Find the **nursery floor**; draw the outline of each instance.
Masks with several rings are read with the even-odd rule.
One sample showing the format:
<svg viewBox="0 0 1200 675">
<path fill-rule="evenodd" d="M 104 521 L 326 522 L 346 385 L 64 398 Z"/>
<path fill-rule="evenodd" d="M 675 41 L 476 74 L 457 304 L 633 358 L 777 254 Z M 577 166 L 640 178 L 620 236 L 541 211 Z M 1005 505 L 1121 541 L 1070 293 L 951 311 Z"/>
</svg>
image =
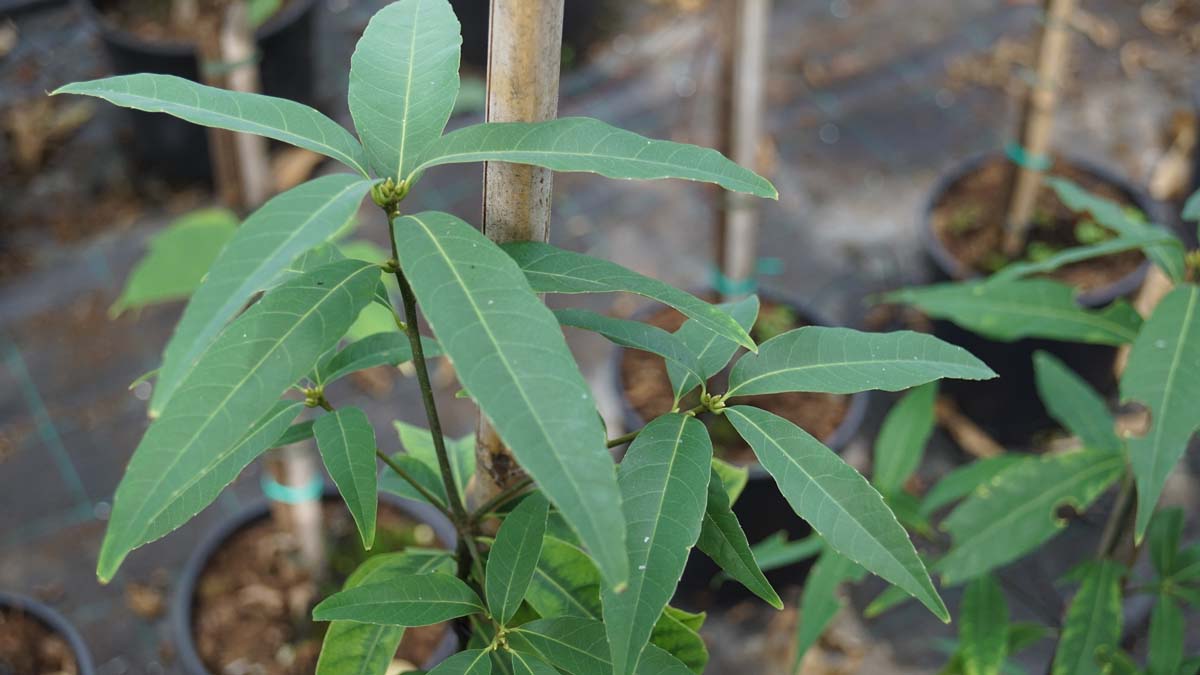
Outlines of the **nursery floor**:
<svg viewBox="0 0 1200 675">
<path fill-rule="evenodd" d="M 17 166 L 14 133 L 0 135 L 0 202 L 6 205 L 0 244 L 0 589 L 32 593 L 62 610 L 84 632 L 102 675 L 178 673 L 164 611 L 176 574 L 197 539 L 222 518 L 260 495 L 254 466 L 213 505 L 180 531 L 133 554 L 111 585 L 97 585 L 93 571 L 113 489 L 145 425 L 145 387 L 128 390 L 127 384 L 154 366 L 180 308 L 173 305 L 111 320 L 106 313 L 145 240 L 174 213 L 207 201 L 202 188 L 178 189 L 157 182 L 132 190 L 141 178 L 122 153 L 124 120 L 116 110 L 99 106 L 72 111 L 87 122 L 77 129 L 70 116 L 48 131 L 31 165 Z M 770 100 L 771 174 L 783 197 L 765 206 L 761 251 L 783 263 L 763 284 L 849 324 L 870 320 L 863 299 L 882 290 L 927 280 L 916 213 L 938 173 L 962 157 L 1003 145 L 1012 123 L 1010 97 L 993 83 L 1016 59 L 1026 58 L 1037 11 L 1029 2 L 982 0 L 779 0 L 772 23 Z M 1180 39 L 1153 35 L 1140 21 L 1135 0 L 1098 0 L 1087 5 L 1113 22 L 1085 24 L 1091 37 L 1080 36 L 1060 118 L 1061 145 L 1087 157 L 1110 158 L 1122 173 L 1144 183 L 1161 151 L 1170 113 L 1185 106 L 1197 56 Z M 711 144 L 714 26 L 705 12 L 680 9 L 706 3 L 665 1 L 629 13 L 584 66 L 564 77 L 561 114 L 588 114 L 651 136 Z M 608 258 L 686 288 L 708 283 L 714 192 L 679 181 L 633 184 L 580 175 L 556 176 L 554 243 Z M 0 24 L 16 38 L 0 55 L 0 107 L 7 130 L 17 114 L 30 115 L 43 92 L 70 80 L 104 74 L 98 39 L 71 9 L 50 6 Z M 940 661 L 935 641 L 953 634 L 916 607 L 904 607 L 872 623 L 843 619 L 807 672 L 934 673 Z M 797 615 L 746 605 L 711 614 L 707 633 L 713 657 L 709 673 L 786 673 Z M 347 118 L 339 97 L 353 40 L 378 2 L 325 1 L 320 6 L 321 95 L 331 113 Z M 366 408 L 375 420 L 420 418 L 415 386 L 399 373 L 350 381 L 333 396 Z M 480 196 L 480 169 L 448 167 L 430 173 L 410 208 L 439 208 L 476 220 Z M 569 337 L 613 425 L 618 422 L 609 344 L 573 331 Z M 472 409 L 454 398 L 450 372 L 439 373 L 451 433 L 470 432 Z M 1169 499 L 1200 513 L 1195 474 L 1181 470 L 1168 487 Z M 864 433 L 846 455 L 860 465 L 889 399 L 877 395 Z M 627 315 L 638 305 L 632 298 L 573 298 L 598 310 Z M 958 462 L 959 452 L 938 436 L 929 477 Z M 1008 574 L 1048 585 L 1060 569 L 1033 562 Z M 1034 595 L 1013 610 L 1023 617 L 1057 613 Z M 1063 561 L 1086 545 L 1086 533 L 1056 543 Z M 364 211 L 361 232 L 378 241 L 379 221 Z M 1048 643 L 1030 653 L 1032 672 L 1050 656 Z M 1200 617 L 1191 616 L 1190 650 L 1200 648 Z M 398 445 L 388 424 L 377 431 L 385 450 Z M 870 593 L 856 590 L 852 598 L 859 605 Z"/>
</svg>

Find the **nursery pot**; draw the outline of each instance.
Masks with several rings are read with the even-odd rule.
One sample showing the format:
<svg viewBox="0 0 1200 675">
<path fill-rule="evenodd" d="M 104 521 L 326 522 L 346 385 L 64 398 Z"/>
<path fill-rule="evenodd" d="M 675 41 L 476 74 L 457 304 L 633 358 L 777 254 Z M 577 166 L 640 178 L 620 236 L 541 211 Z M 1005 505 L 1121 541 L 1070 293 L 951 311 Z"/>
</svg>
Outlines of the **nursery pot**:
<svg viewBox="0 0 1200 675">
<path fill-rule="evenodd" d="M 255 31 L 262 93 L 309 104 L 315 99 L 313 58 L 314 40 L 313 19 L 317 5 L 316 0 L 285 0 L 280 10 Z M 183 180 L 208 180 L 212 177 L 206 129 L 163 113 L 151 113 L 126 109 L 134 133 L 132 146 L 139 164 L 148 172 Z M 149 40 L 126 29 L 105 14 L 120 0 L 75 0 L 82 13 L 96 28 L 115 74 L 154 73 L 173 75 L 200 82 L 200 59 L 196 46 L 188 42 Z"/>
<path fill-rule="evenodd" d="M 257 501 L 220 523 L 205 536 L 186 562 L 172 598 L 169 621 L 178 651 L 178 658 L 183 671 L 189 675 L 213 675 L 201 659 L 195 640 L 194 612 L 199 581 L 217 553 L 239 532 L 271 517 L 271 503 L 265 498 Z M 432 528 L 437 538 L 444 546 L 453 547 L 456 540 L 456 534 L 452 524 L 434 508 L 426 504 L 380 493 L 381 504 L 396 510 L 416 523 L 426 524 Z M 458 650 L 459 642 L 454 630 L 448 628 L 430 656 L 421 666 L 428 670 Z M 335 489 L 327 485 L 322 500 L 341 504 L 341 498 Z"/>
<path fill-rule="evenodd" d="M 1024 339 L 1011 342 L 996 341 L 964 329 L 948 321 L 938 319 L 934 324 L 934 334 L 945 341 L 962 347 L 989 365 L 1000 377 L 984 381 L 948 380 L 942 383 L 942 391 L 954 398 L 960 409 L 1002 445 L 1019 449 L 1028 447 L 1036 434 L 1055 426 L 1037 395 L 1032 358 L 1035 351 L 1046 351 L 1059 358 L 1102 394 L 1112 394 L 1116 388 L 1113 366 L 1117 351 L 1115 347 L 1038 339 Z M 938 180 L 921 212 L 922 228 L 925 250 L 937 281 L 953 281 L 977 278 L 977 274 L 952 254 L 935 230 L 933 214 L 949 191 L 962 180 L 989 163 L 1005 159 L 1001 152 L 980 154 L 954 167 Z M 1154 222 L 1162 222 L 1158 205 L 1143 192 L 1125 179 L 1102 167 L 1081 159 L 1068 157 L 1057 160 L 1087 174 L 1116 190 Z M 1136 292 L 1151 265 L 1144 260 L 1138 267 L 1109 283 L 1079 294 L 1078 302 L 1085 307 L 1098 308 Z"/>
<path fill-rule="evenodd" d="M 811 527 L 797 515 L 779 490 L 773 478 L 757 463 L 746 464 L 749 474 L 747 485 L 733 507 L 751 545 L 781 531 L 786 532 L 790 541 L 812 534 Z M 732 603 L 750 596 L 749 592 L 736 582 L 728 582 L 715 589 L 710 585 L 720 568 L 700 551 L 693 549 L 676 593 L 687 604 L 706 604 L 713 600 Z M 820 441 L 835 451 L 839 451 L 857 434 L 863 422 L 869 401 L 869 391 L 847 396 L 842 421 Z M 627 397 L 621 366 L 627 349 L 619 347 L 614 353 L 612 365 L 621 398 L 623 419 L 627 429 L 641 429 L 645 421 Z M 801 325 L 833 326 L 817 312 L 802 303 L 782 298 L 770 292 L 760 291 L 758 295 L 765 305 L 783 306 L 791 309 Z M 810 564 L 797 564 L 769 572 L 766 577 L 777 587 L 801 583 L 809 570 Z M 643 322 L 662 309 L 661 305 L 651 305 L 638 312 L 634 318 Z"/>
<path fill-rule="evenodd" d="M 76 664 L 78 675 L 95 675 L 95 670 L 90 653 L 81 635 L 61 614 L 44 603 L 27 596 L 0 591 L 0 611 L 18 613 L 35 620 L 66 643 L 71 652 Z"/>
</svg>

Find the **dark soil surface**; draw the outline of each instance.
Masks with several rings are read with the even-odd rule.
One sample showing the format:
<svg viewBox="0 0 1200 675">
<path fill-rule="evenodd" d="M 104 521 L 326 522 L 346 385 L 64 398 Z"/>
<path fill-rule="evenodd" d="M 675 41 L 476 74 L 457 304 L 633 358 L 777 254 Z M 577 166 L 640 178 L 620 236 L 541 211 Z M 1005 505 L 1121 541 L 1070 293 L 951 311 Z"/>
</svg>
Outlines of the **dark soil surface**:
<svg viewBox="0 0 1200 675">
<path fill-rule="evenodd" d="M 367 557 L 348 511 L 336 501 L 325 502 L 331 578 L 318 583 L 298 561 L 296 540 L 269 518 L 238 532 L 216 553 L 199 580 L 193 617 L 197 651 L 213 673 L 233 672 L 231 668 L 268 675 L 294 675 L 314 672 L 327 623 L 311 622 L 310 611 L 318 600 L 339 589 L 351 572 Z M 399 550 L 410 544 L 429 546 L 435 543 L 432 530 L 381 504 L 378 520 L 377 540 L 372 554 Z M 433 653 L 448 624 L 407 629 L 396 657 L 412 664 L 421 664 Z"/>
<path fill-rule="evenodd" d="M 948 187 L 932 214 L 934 231 L 951 255 L 974 272 L 984 275 L 994 272 L 1013 261 L 1002 254 L 1007 191 L 1015 165 L 1003 158 L 996 158 Z M 1053 190 L 1044 187 L 1039 193 L 1023 260 L 1041 251 L 1054 252 L 1081 244 L 1076 232 L 1080 223 L 1088 220 L 1087 216 L 1074 213 L 1059 201 Z M 1136 270 L 1144 259 L 1140 251 L 1129 252 L 1083 261 L 1064 266 L 1052 273 L 1052 277 L 1084 291 L 1093 290 L 1115 282 Z M 1134 205 L 1118 188 L 1080 169 L 1057 160 L 1049 173 L 1073 181 L 1088 191 L 1129 206 Z"/>
<path fill-rule="evenodd" d="M 849 401 L 847 396 L 802 392 L 742 397 L 735 399 L 739 403 L 758 407 L 790 420 L 820 440 L 828 439 L 845 417 Z M 673 394 L 664 358 L 647 352 L 627 349 L 622 352 L 620 378 L 625 395 L 633 408 L 645 421 L 670 411 L 673 404 Z M 720 457 L 736 464 L 745 465 L 755 462 L 754 453 L 723 416 L 708 420 L 714 443 L 714 452 Z M 759 317 L 750 333 L 758 343 L 769 337 L 807 324 L 786 308 L 764 299 Z M 674 332 L 687 318 L 672 308 L 664 308 L 645 319 L 647 323 Z M 691 393 L 681 404 L 681 408 L 693 407 L 698 402 L 698 393 Z M 714 380 L 720 389 L 728 373 L 721 373 Z"/>
<path fill-rule="evenodd" d="M 23 612 L 0 606 L 0 673 L 16 675 L 75 675 L 78 671 L 74 655 L 68 643 L 38 619 Z"/>
</svg>

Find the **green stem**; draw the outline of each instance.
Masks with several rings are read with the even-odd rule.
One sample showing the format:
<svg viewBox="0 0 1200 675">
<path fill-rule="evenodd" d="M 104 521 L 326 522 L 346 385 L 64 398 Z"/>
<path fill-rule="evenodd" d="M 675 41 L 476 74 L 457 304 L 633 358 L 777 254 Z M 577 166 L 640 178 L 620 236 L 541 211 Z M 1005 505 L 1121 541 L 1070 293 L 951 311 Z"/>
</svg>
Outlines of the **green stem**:
<svg viewBox="0 0 1200 675">
<path fill-rule="evenodd" d="M 393 471 L 412 486 L 423 498 L 449 518 L 453 519 L 452 514 L 448 511 L 446 507 L 439 507 L 438 504 L 441 500 L 435 495 L 417 481 L 414 477 L 388 456 L 381 450 L 376 448 L 376 456 L 381 460 Z"/>
<path fill-rule="evenodd" d="M 1102 531 L 1101 540 L 1097 550 L 1097 556 L 1103 558 L 1111 558 L 1116 554 L 1121 542 L 1125 537 L 1129 517 L 1133 503 L 1133 489 L 1134 485 L 1133 476 L 1127 468 L 1121 480 L 1120 487 L 1112 510 Z"/>
<path fill-rule="evenodd" d="M 631 442 L 637 438 L 637 437 L 645 427 L 643 427 L 607 441 L 606 447 L 610 449 Z M 682 413 L 685 415 L 694 416 L 708 409 L 706 404 L 702 403 Z"/>
<path fill-rule="evenodd" d="M 498 509 L 507 504 L 524 492 L 527 487 L 531 486 L 533 482 L 532 478 L 526 476 L 502 491 L 483 504 L 472 513 L 472 522 L 477 522 L 482 519 L 488 514 L 494 512 Z"/>
</svg>

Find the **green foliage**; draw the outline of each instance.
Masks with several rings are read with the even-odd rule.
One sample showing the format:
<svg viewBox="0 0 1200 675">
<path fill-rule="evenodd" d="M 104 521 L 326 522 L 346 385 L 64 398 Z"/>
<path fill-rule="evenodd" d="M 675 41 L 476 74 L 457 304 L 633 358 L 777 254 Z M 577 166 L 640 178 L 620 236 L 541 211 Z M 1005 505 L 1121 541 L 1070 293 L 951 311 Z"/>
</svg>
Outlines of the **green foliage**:
<svg viewBox="0 0 1200 675">
<path fill-rule="evenodd" d="M 451 575 L 442 573 L 402 575 L 384 582 L 360 585 L 336 593 L 318 604 L 313 610 L 313 618 L 319 621 L 345 620 L 354 622 L 408 627 L 429 625 L 486 610 L 478 596 L 466 583 Z"/>
<path fill-rule="evenodd" d="M 1167 477 L 1185 451 L 1189 440 L 1200 425 L 1195 403 L 1200 397 L 1200 287 L 1185 284 L 1177 287 L 1161 301 L 1134 342 L 1126 369 L 1120 383 L 1122 400 L 1141 402 L 1151 411 L 1152 427 L 1145 436 L 1129 439 L 1129 457 L 1138 488 L 1137 539 L 1141 541 Z"/>
<path fill-rule="evenodd" d="M 490 553 L 485 586 L 487 603 L 493 618 L 503 625 L 508 623 L 516 613 L 532 580 L 542 549 L 549 506 L 545 499 L 539 494 L 533 494 L 523 500 L 505 519 L 498 533 Z"/>
<path fill-rule="evenodd" d="M 428 673 L 431 675 L 490 675 L 493 669 L 488 650 L 470 649 L 454 654 Z"/>
<path fill-rule="evenodd" d="M 1007 631 L 1001 629 L 1009 624 L 1009 612 L 1003 592 L 997 580 L 992 575 L 982 575 L 967 584 L 963 598 L 959 630 L 961 658 L 965 675 L 998 675 L 1005 661 L 1008 644 Z"/>
<path fill-rule="evenodd" d="M 1078 437 L 1085 447 L 1119 453 L 1125 446 L 1114 430 L 1114 421 L 1106 403 L 1085 381 L 1054 356 L 1046 352 L 1038 351 L 1034 356 L 1034 363 L 1037 389 L 1040 398 L 1053 418 Z"/>
<path fill-rule="evenodd" d="M 1178 673 L 1183 662 L 1184 618 L 1181 609 L 1174 599 L 1164 594 L 1158 597 L 1151 619 L 1149 639 L 1149 655 L 1147 672 L 1151 675 L 1172 675 Z"/>
<path fill-rule="evenodd" d="M 883 334 L 865 333 L 844 328 L 807 326 L 784 333 L 763 343 L 757 354 L 746 354 L 736 362 L 730 376 L 728 397 L 798 391 L 845 394 L 874 389 L 896 391 L 946 377 L 977 380 L 996 377 L 990 368 L 964 350 L 928 335 L 905 331 Z"/>
<path fill-rule="evenodd" d="M 212 263 L 236 229 L 238 221 L 235 215 L 226 209 L 211 208 L 195 211 L 180 217 L 150 239 L 148 252 L 132 269 L 121 294 L 109 310 L 110 316 L 116 316 L 130 309 L 138 309 L 154 304 L 187 298 L 201 282 Z"/>
<path fill-rule="evenodd" d="M 324 463 L 352 515 L 361 536 L 364 547 L 369 550 L 374 544 L 377 511 L 376 446 L 374 431 L 365 413 L 360 409 L 351 407 L 337 410 L 314 421 L 313 432 Z"/>
<path fill-rule="evenodd" d="M 700 368 L 695 353 L 681 340 L 675 335 L 655 326 L 645 323 L 609 317 L 593 312 L 577 309 L 562 309 L 554 312 L 560 324 L 596 332 L 616 344 L 662 356 L 672 366 L 682 369 L 685 373 L 698 380 Z"/>
<path fill-rule="evenodd" d="M 1028 460 L 1029 458 L 1014 454 L 1003 454 L 994 457 L 978 460 L 951 472 L 942 478 L 925 496 L 919 508 L 919 513 L 925 516 L 930 516 L 939 509 L 970 494 L 989 482 L 1000 473 L 1014 465 Z"/>
<path fill-rule="evenodd" d="M 382 365 L 397 366 L 412 359 L 412 352 L 410 344 L 406 336 L 393 331 L 373 334 L 350 344 L 338 352 L 321 368 L 316 373 L 316 383 L 326 385 L 336 381 L 354 372 Z M 423 348 L 426 358 L 441 355 L 440 348 L 435 341 L 423 338 Z"/>
<path fill-rule="evenodd" d="M 710 330 L 703 322 L 688 318 L 674 334 L 696 358 L 699 377 L 682 365 L 668 361 L 666 365 L 676 401 L 724 369 L 738 349 L 740 344 Z M 723 311 L 727 312 L 748 335 L 759 312 L 759 299 L 752 295 L 742 300 L 717 306 Z"/>
<path fill-rule="evenodd" d="M 919 465 L 926 445 L 933 429 L 934 417 L 934 405 L 938 389 L 934 382 L 915 389 L 903 397 L 890 411 L 881 428 L 875 447 L 872 483 L 885 497 L 893 495 L 902 489 L 904 483 Z"/>
<path fill-rule="evenodd" d="M 803 656 L 815 643 L 843 606 L 839 593 L 842 582 L 860 580 L 864 574 L 863 568 L 826 546 L 813 568 L 803 590 L 800 602 L 800 620 L 797 628 L 796 649 L 793 671 L 798 671 Z"/>
<path fill-rule="evenodd" d="M 731 502 L 720 475 L 713 469 L 708 483 L 707 500 L 700 534 L 696 546 L 716 563 L 730 577 L 736 580 L 756 595 L 777 609 L 783 609 L 782 601 L 763 574 L 741 526 L 732 510 Z"/>
<path fill-rule="evenodd" d="M 1099 649 L 1115 647 L 1120 637 L 1122 618 L 1120 581 L 1126 570 L 1112 561 L 1097 561 L 1084 568 L 1080 587 L 1068 607 L 1061 638 L 1053 662 L 1052 675 L 1071 675 L 1097 672 L 1097 653 Z"/>
</svg>

